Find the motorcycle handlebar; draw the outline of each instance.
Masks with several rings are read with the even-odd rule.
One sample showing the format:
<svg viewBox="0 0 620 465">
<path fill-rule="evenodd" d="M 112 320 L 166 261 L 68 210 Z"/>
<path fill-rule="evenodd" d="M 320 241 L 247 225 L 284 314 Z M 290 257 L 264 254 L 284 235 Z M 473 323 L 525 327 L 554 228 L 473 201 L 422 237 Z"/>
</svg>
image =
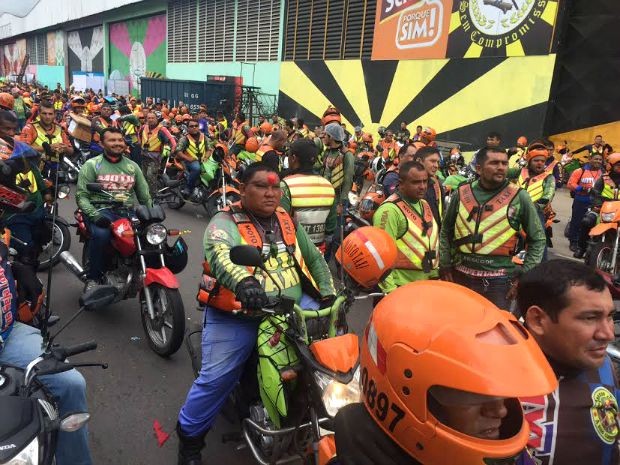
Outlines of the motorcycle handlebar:
<svg viewBox="0 0 620 465">
<path fill-rule="evenodd" d="M 69 357 L 75 355 L 89 351 L 97 349 L 97 342 L 93 340 L 94 341 L 90 341 L 72 346 L 69 346 L 64 348 L 60 348 L 59 353 L 63 358 Z"/>
</svg>

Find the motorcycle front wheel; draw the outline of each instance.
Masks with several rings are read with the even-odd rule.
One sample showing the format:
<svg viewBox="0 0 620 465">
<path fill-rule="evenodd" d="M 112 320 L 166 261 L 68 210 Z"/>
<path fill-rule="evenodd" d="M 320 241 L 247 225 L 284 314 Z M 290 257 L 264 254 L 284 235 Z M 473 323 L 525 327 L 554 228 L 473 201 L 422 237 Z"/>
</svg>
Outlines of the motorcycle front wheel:
<svg viewBox="0 0 620 465">
<path fill-rule="evenodd" d="M 613 253 L 614 246 L 612 242 L 605 237 L 605 240 L 592 244 L 591 248 L 586 256 L 586 264 L 591 267 L 611 274 L 615 274 L 615 270 L 612 269 Z"/>
<path fill-rule="evenodd" d="M 175 353 L 180 347 L 183 341 L 183 337 L 185 332 L 185 314 L 182 299 L 179 290 L 167 288 L 157 283 L 153 283 L 148 286 L 152 300 L 155 318 L 151 319 L 148 312 L 144 290 L 140 293 L 141 309 L 141 317 L 144 330 L 150 347 L 154 352 L 162 357 L 167 357 Z"/>
<path fill-rule="evenodd" d="M 63 223 L 57 220 L 54 226 L 52 223 L 52 218 L 46 218 L 44 220 L 46 228 L 48 228 L 52 231 L 50 240 L 43 244 L 41 253 L 39 255 L 39 270 L 45 270 L 54 266 L 59 262 L 61 253 L 69 249 L 71 244 L 71 236 L 69 228 Z"/>
</svg>

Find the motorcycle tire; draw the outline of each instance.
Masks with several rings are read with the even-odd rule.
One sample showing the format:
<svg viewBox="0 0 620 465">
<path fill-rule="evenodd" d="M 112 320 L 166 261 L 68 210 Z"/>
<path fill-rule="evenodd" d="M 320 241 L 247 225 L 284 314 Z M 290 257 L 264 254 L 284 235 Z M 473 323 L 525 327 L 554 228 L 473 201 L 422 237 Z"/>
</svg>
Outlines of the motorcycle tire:
<svg viewBox="0 0 620 465">
<path fill-rule="evenodd" d="M 43 249 L 39 255 L 39 270 L 45 270 L 56 265 L 60 260 L 60 255 L 61 253 L 70 249 L 71 241 L 71 236 L 70 231 L 67 225 L 57 220 L 55 226 L 52 237 L 48 243 L 43 245 Z M 47 217 L 44 220 L 46 226 L 52 228 L 52 219 Z M 52 250 L 53 248 L 53 254 L 51 257 Z"/>
<path fill-rule="evenodd" d="M 166 200 L 166 204 L 170 209 L 177 210 L 181 209 L 185 204 L 185 201 L 178 190 L 179 189 L 175 189 L 174 194 L 170 194 L 170 200 Z"/>
<path fill-rule="evenodd" d="M 590 267 L 614 275 L 616 270 L 611 269 L 611 257 L 613 249 L 613 243 L 608 240 L 604 240 L 592 244 L 585 257 L 585 263 Z"/>
<path fill-rule="evenodd" d="M 209 218 L 211 218 L 220 211 L 219 204 L 220 196 L 212 196 L 207 199 L 203 206 L 206 211 Z M 240 196 L 235 193 L 229 193 L 227 196 L 226 205 L 223 207 L 229 206 L 236 202 L 240 201 Z"/>
<path fill-rule="evenodd" d="M 185 313 L 182 298 L 179 290 L 167 288 L 157 283 L 153 283 L 148 286 L 150 291 L 156 316 L 156 320 L 151 320 L 146 305 L 144 291 L 140 292 L 141 312 L 141 318 L 143 326 L 150 348 L 157 354 L 162 357 L 168 357 L 176 352 L 182 344 L 185 331 Z M 170 328 L 169 336 L 164 328 Z M 163 311 L 163 318 L 162 315 L 162 306 L 166 307 Z"/>
</svg>

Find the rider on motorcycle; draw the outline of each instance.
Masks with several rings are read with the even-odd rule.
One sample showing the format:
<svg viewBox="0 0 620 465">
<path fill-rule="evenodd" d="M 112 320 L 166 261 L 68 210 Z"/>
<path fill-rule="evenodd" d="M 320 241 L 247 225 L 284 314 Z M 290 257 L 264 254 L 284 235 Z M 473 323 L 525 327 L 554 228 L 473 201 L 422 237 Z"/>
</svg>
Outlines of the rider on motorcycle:
<svg viewBox="0 0 620 465">
<path fill-rule="evenodd" d="M 546 395 L 558 386 L 553 372 L 538 346 L 510 313 L 500 311 L 487 300 L 469 289 L 450 283 L 435 281 L 422 281 L 405 285 L 385 297 L 374 310 L 361 341 L 360 376 L 363 403 L 351 404 L 339 410 L 335 422 L 337 462 L 344 465 L 422 465 L 471 464 L 504 465 L 513 464 L 516 456 L 522 455 L 528 439 L 529 431 L 518 399 L 523 396 Z"/>
<path fill-rule="evenodd" d="M 177 427 L 179 439 L 179 465 L 200 465 L 204 438 L 240 377 L 246 363 L 256 346 L 262 308 L 268 303 L 268 296 L 277 296 L 281 286 L 283 295 L 293 299 L 304 308 L 316 308 L 332 304 L 335 292 L 329 268 L 317 248 L 313 245 L 304 229 L 296 227 L 291 217 L 279 206 L 281 195 L 279 176 L 275 170 L 261 162 L 249 166 L 242 174 L 240 190 L 241 203 L 215 215 L 208 224 L 204 240 L 206 261 L 205 266 L 210 282 L 216 281 L 206 299 L 200 301 L 206 305 L 202 337 L 202 370 L 194 383 L 180 412 Z M 254 245 L 261 250 L 271 278 L 262 271 L 235 265 L 230 260 L 229 254 L 231 247 L 242 244 Z"/>
<path fill-rule="evenodd" d="M 38 257 L 43 239 L 44 227 L 43 220 L 45 212 L 43 206 L 43 201 L 51 201 L 51 196 L 48 192 L 48 188 L 36 164 L 38 153 L 25 143 L 15 140 L 14 135 L 18 123 L 14 113 L 6 111 L 0 111 L 0 139 L 4 148 L 2 157 L 6 159 L 21 159 L 20 171 L 16 176 L 16 182 L 29 192 L 29 200 L 35 204 L 34 210 L 27 212 L 15 212 L 8 215 L 5 220 L 5 225 L 11 230 L 13 238 L 18 239 L 26 244 L 12 240 L 11 244 L 19 253 L 21 260 L 26 261 L 37 269 L 38 263 Z"/>
<path fill-rule="evenodd" d="M 116 200 L 124 201 L 127 208 L 136 205 L 136 196 L 138 204 L 152 206 L 151 199 L 145 177 L 137 164 L 123 155 L 126 147 L 121 130 L 116 128 L 106 128 L 102 133 L 101 143 L 104 149 L 104 153 L 87 161 L 80 171 L 78 178 L 76 200 L 88 223 L 91 235 L 91 241 L 89 247 L 89 263 L 87 274 L 86 290 L 99 283 L 102 277 L 105 250 L 111 235 L 110 226 L 113 221 L 119 218 L 118 214 L 107 208 L 102 209 L 96 205 L 96 201 L 110 199 L 96 192 L 90 192 L 87 188 L 88 183 L 101 183 L 104 190 L 113 194 Z"/>
<path fill-rule="evenodd" d="M 107 103 L 103 103 L 100 108 L 100 115 L 91 119 L 91 143 L 90 147 L 92 156 L 95 156 L 103 153 L 103 149 L 100 143 L 102 131 L 109 127 L 118 127 L 117 122 L 111 118 L 113 111 L 111 105 Z"/>
<path fill-rule="evenodd" d="M 0 307 L 0 364 L 10 364 L 24 369 L 34 360 L 41 355 L 42 339 L 39 330 L 18 321 L 18 291 L 20 300 L 29 301 L 32 309 L 41 300 L 42 286 L 36 275 L 35 267 L 16 261 L 10 263 L 8 259 L 8 248 L 0 241 L 0 288 L 3 298 Z M 77 370 L 73 369 L 62 373 L 39 377 L 41 381 L 58 401 L 60 416 L 87 411 L 85 380 Z M 55 457 L 57 465 L 92 465 L 89 451 L 87 427 L 84 427 L 74 432 L 59 432 Z M 0 207 L 4 212 L 19 205 L 9 202 L 10 196 L 6 195 L 6 191 L 15 181 L 6 176 L 0 176 L 0 183 L 4 192 L 2 197 L 3 201 Z"/>
<path fill-rule="evenodd" d="M 182 161 L 188 173 L 187 183 L 181 193 L 184 197 L 188 197 L 193 191 L 196 186 L 200 176 L 200 164 L 203 158 L 206 157 L 207 144 L 207 140 L 205 136 L 200 130 L 198 121 L 190 120 L 187 125 L 188 131 L 186 135 L 182 136 L 177 144 L 175 153 L 176 157 Z"/>
</svg>

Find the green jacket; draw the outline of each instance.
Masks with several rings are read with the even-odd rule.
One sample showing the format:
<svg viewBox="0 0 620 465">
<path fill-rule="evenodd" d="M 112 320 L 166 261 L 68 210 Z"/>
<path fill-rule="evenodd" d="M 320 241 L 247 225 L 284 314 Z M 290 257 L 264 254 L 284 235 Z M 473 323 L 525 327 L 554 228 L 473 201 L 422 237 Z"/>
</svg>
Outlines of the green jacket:
<svg viewBox="0 0 620 465">
<path fill-rule="evenodd" d="M 383 229 L 393 238 L 396 240 L 404 236 L 408 228 L 408 220 L 398 206 L 391 202 L 383 202 L 376 211 L 373 217 L 373 226 Z M 433 270 L 429 273 L 420 270 L 398 269 L 394 269 L 379 285 L 382 290 L 386 293 L 392 292 L 396 288 L 411 282 L 435 278 L 439 276 L 438 270 Z M 411 202 L 403 198 L 410 206 L 414 211 L 421 215 L 423 214 L 422 206 L 420 201 Z"/>
<path fill-rule="evenodd" d="M 459 192 L 455 191 L 450 201 L 444 218 L 440 235 L 439 255 L 441 268 L 448 268 L 458 265 L 462 265 L 476 270 L 487 271 L 497 271 L 504 270 L 506 275 L 517 275 L 533 268 L 541 262 L 546 244 L 546 237 L 536 207 L 532 202 L 527 191 L 521 189 L 511 203 L 509 207 L 509 222 L 514 229 L 525 231 L 526 235 L 527 254 L 523 265 L 519 270 L 509 256 L 498 256 L 471 254 L 465 254 L 461 252 L 454 246 L 455 224 L 460 203 Z M 480 204 L 487 202 L 505 187 L 508 181 L 497 189 L 490 191 L 484 189 L 479 185 L 479 181 L 474 181 L 471 186 L 475 197 Z"/>
<path fill-rule="evenodd" d="M 234 292 L 239 282 L 245 278 L 251 276 L 247 268 L 233 264 L 229 256 L 231 247 L 242 244 L 242 239 L 237 226 L 228 212 L 220 212 L 210 220 L 204 235 L 204 245 L 205 257 L 211 269 L 211 273 L 222 286 Z M 271 256 L 265 264 L 266 268 L 282 288 L 282 294 L 294 299 L 299 304 L 302 295 L 301 274 L 297 269 L 292 255 L 284 248 L 275 257 Z M 304 261 L 316 283 L 321 296 L 335 295 L 335 291 L 330 271 L 322 255 L 309 239 L 304 229 L 300 227 L 296 229 L 296 236 Z M 272 297 L 278 294 L 277 288 L 269 278 L 257 269 L 254 276 L 265 286 L 266 293 Z"/>
<path fill-rule="evenodd" d="M 344 202 L 348 201 L 348 195 L 352 188 L 355 169 L 354 165 L 355 163 L 355 157 L 348 149 L 344 154 L 343 163 L 344 175 L 343 184 L 338 188 L 336 188 L 336 198 Z M 329 180 L 331 183 L 332 170 L 325 165 L 328 158 L 335 158 L 341 155 L 342 147 L 337 148 L 325 149 L 323 160 L 322 176 Z"/>
<path fill-rule="evenodd" d="M 91 220 L 97 216 L 97 209 L 107 208 L 103 205 L 93 205 L 93 201 L 110 199 L 104 193 L 91 192 L 87 190 L 87 183 L 97 182 L 103 184 L 105 190 L 114 194 L 118 200 L 124 200 L 124 204 L 129 207 L 138 204 L 152 206 L 148 185 L 140 168 L 137 164 L 124 155 L 118 163 L 111 163 L 102 154 L 87 161 L 80 170 L 78 177 L 76 200 L 79 207 Z"/>
</svg>

